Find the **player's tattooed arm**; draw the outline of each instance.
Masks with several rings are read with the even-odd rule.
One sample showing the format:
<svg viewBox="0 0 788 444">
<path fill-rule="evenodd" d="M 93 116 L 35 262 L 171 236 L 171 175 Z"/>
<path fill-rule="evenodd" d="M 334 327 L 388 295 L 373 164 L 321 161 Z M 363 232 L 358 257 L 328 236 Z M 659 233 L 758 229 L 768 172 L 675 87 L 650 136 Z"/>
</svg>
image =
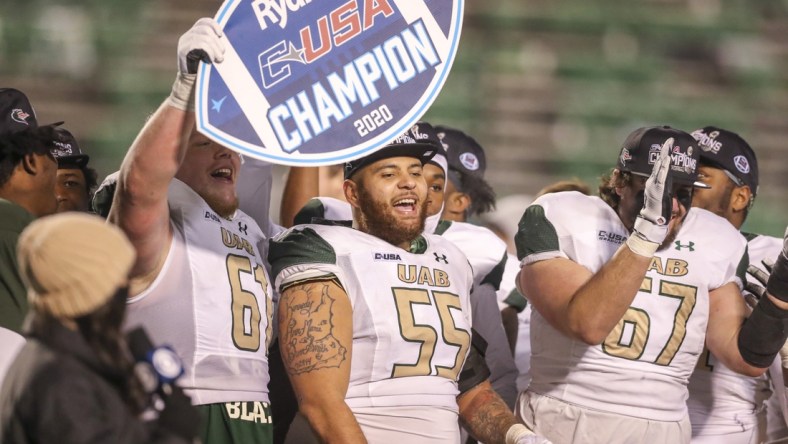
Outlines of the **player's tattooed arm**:
<svg viewBox="0 0 788 444">
<path fill-rule="evenodd" d="M 284 364 L 292 383 L 299 405 L 300 412 L 304 415 L 321 442 L 354 443 L 366 442 L 360 427 L 344 400 L 349 384 L 352 347 L 352 308 L 346 292 L 335 280 L 328 279 L 294 284 L 284 289 L 280 299 L 278 311 L 280 348 Z"/>
<path fill-rule="evenodd" d="M 337 295 L 331 295 L 333 281 L 317 281 L 293 286 L 284 291 L 286 296 L 281 299 L 279 312 L 280 332 L 280 346 L 284 360 L 287 364 L 287 371 L 291 374 L 299 374 L 330 367 L 338 367 L 347 360 L 347 349 L 339 340 L 335 334 L 335 324 L 334 313 Z"/>
<path fill-rule="evenodd" d="M 461 394 L 457 399 L 460 413 L 460 422 L 464 427 L 477 441 L 491 444 L 506 442 L 507 431 L 513 426 L 520 423 L 501 398 L 492 388 L 488 380 Z"/>
</svg>

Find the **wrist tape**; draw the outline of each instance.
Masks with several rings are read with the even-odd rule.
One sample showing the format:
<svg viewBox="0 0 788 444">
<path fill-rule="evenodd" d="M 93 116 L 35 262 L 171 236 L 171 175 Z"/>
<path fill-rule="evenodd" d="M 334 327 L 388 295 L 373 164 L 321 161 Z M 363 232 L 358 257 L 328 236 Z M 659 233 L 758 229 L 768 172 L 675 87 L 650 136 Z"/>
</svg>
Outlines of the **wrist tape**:
<svg viewBox="0 0 788 444">
<path fill-rule="evenodd" d="M 505 437 L 505 444 L 516 444 L 519 438 L 526 435 L 534 435 L 534 433 L 530 430 L 523 424 L 513 424 L 508 430 Z"/>
<path fill-rule="evenodd" d="M 197 75 L 195 74 L 184 74 L 179 72 L 176 77 L 170 95 L 167 100 L 169 105 L 182 110 L 187 111 L 194 112 L 195 108 L 194 103 L 194 97 L 195 83 Z"/>
<path fill-rule="evenodd" d="M 633 232 L 629 237 L 626 242 L 627 247 L 634 253 L 651 259 L 659 247 L 660 244 L 649 241 L 645 239 L 637 232 Z"/>
</svg>

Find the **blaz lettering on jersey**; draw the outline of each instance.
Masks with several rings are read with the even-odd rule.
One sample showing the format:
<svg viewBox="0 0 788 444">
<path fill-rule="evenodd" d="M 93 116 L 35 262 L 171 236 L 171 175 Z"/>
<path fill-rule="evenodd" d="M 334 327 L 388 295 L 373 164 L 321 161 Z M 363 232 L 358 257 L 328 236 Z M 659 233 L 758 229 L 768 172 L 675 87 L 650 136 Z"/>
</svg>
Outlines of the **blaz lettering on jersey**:
<svg viewBox="0 0 788 444">
<path fill-rule="evenodd" d="M 229 248 L 233 248 L 241 250 L 245 250 L 248 254 L 253 255 L 255 254 L 254 249 L 251 243 L 247 240 L 236 234 L 229 231 L 222 227 L 221 229 L 222 241 L 225 246 Z"/>
<path fill-rule="evenodd" d="M 204 217 L 205 219 L 209 219 L 219 223 L 221 222 L 219 216 L 214 213 L 210 211 L 205 211 Z"/>
<path fill-rule="evenodd" d="M 448 273 L 439 269 L 431 269 L 425 266 L 398 264 L 397 276 L 400 281 L 405 283 L 431 286 L 436 287 L 447 287 L 451 286 Z"/>
<path fill-rule="evenodd" d="M 627 238 L 627 236 L 615 233 L 604 231 L 606 230 L 600 230 L 598 233 L 598 239 L 603 241 L 610 242 L 616 244 L 621 244 L 625 242 Z"/>
<path fill-rule="evenodd" d="M 677 240 L 673 243 L 675 243 L 675 249 L 679 251 L 681 251 L 685 248 L 689 250 L 690 252 L 694 252 L 696 250 L 694 249 L 695 243 L 692 241 L 690 241 L 686 244 L 682 244 L 680 240 Z"/>
<path fill-rule="evenodd" d="M 688 267 L 688 262 L 680 259 L 667 258 L 663 264 L 663 259 L 657 256 L 653 256 L 647 272 L 654 271 L 660 275 L 677 277 L 686 275 L 689 272 Z"/>
<path fill-rule="evenodd" d="M 374 260 L 395 261 L 400 261 L 402 260 L 399 254 L 393 253 L 375 253 L 374 256 Z"/>
<path fill-rule="evenodd" d="M 268 403 L 256 402 L 229 402 L 224 404 L 227 411 L 228 416 L 233 419 L 239 419 L 251 422 L 264 424 L 271 423 L 271 416 L 266 414 L 264 405 Z M 253 406 L 251 412 L 249 408 L 251 403 Z"/>
</svg>

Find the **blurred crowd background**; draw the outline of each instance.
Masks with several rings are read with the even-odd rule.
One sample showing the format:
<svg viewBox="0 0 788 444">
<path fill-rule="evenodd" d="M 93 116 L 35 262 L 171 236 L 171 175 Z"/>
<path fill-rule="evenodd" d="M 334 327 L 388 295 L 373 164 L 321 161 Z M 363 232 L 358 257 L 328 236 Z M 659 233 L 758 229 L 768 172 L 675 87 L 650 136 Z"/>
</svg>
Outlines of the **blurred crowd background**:
<svg viewBox="0 0 788 444">
<path fill-rule="evenodd" d="M 781 237 L 788 220 L 788 0 L 466 0 L 463 33 L 454 68 L 436 103 L 424 119 L 458 127 L 475 136 L 488 152 L 487 178 L 501 197 L 516 193 L 532 194 L 555 180 L 576 177 L 597 188 L 597 177 L 613 165 L 622 141 L 631 130 L 644 125 L 667 124 L 689 131 L 712 123 L 739 133 L 754 147 L 760 162 L 760 194 L 743 229 Z M 176 69 L 176 40 L 198 17 L 214 15 L 222 2 L 211 0 L 0 0 L 0 86 L 18 88 L 28 94 L 42 123 L 65 120 L 101 177 L 115 170 L 144 120 L 168 94 Z"/>
</svg>

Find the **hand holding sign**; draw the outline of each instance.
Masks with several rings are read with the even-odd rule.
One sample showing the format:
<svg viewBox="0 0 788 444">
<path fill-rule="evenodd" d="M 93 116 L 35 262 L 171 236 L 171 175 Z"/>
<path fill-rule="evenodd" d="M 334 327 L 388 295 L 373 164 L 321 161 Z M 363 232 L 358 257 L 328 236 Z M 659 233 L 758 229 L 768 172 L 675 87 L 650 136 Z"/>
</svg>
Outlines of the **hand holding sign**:
<svg viewBox="0 0 788 444">
<path fill-rule="evenodd" d="M 462 14 L 463 0 L 324 0 L 320 2 L 279 0 L 227 0 L 218 12 L 216 21 L 222 26 L 228 45 L 223 64 L 201 66 L 197 89 L 197 129 L 222 145 L 263 160 L 290 165 L 314 165 L 344 162 L 379 149 L 418 120 L 437 96 L 447 76 L 457 48 Z"/>
<path fill-rule="evenodd" d="M 223 31 L 217 22 L 210 18 L 201 18 L 194 24 L 192 28 L 180 37 L 178 44 L 178 67 L 180 73 L 189 74 L 196 74 L 199 61 L 211 63 L 220 63 L 223 59 L 226 48 L 226 42 L 223 38 Z"/>
<path fill-rule="evenodd" d="M 210 18 L 201 18 L 185 33 L 180 38 L 178 44 L 178 73 L 168 100 L 169 105 L 185 111 L 194 111 L 194 88 L 199 61 L 220 63 L 223 59 L 226 45 L 221 28 L 216 21 Z"/>
</svg>

